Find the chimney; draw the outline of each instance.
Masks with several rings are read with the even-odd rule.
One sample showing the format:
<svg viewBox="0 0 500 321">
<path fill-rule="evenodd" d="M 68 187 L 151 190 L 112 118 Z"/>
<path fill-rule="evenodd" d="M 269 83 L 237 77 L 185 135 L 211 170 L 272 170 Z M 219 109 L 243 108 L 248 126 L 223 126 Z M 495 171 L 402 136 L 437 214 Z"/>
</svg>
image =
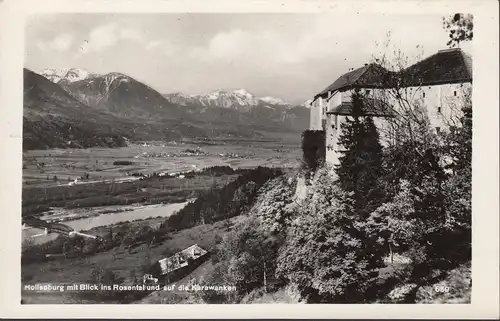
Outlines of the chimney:
<svg viewBox="0 0 500 321">
<path fill-rule="evenodd" d="M 438 51 L 438 53 L 453 52 L 459 51 L 462 49 L 458 48 L 450 48 L 446 49 L 443 49 Z"/>
</svg>

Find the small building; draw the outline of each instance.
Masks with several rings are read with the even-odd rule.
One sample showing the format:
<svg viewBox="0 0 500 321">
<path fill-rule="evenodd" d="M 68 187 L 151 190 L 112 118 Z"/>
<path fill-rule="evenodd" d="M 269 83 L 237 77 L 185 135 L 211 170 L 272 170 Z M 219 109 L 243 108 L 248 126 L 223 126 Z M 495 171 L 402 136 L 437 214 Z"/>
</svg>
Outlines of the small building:
<svg viewBox="0 0 500 321">
<path fill-rule="evenodd" d="M 161 277 L 166 283 L 175 281 L 185 276 L 191 272 L 204 262 L 208 257 L 208 251 L 195 244 L 167 258 L 162 259 L 158 261 L 161 271 Z"/>
</svg>

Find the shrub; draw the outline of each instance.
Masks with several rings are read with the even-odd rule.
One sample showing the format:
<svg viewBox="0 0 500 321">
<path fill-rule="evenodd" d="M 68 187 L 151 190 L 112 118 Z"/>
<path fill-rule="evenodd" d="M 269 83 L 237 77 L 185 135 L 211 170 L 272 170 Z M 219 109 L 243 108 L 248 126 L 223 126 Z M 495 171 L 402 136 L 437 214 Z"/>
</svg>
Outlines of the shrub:
<svg viewBox="0 0 500 321">
<path fill-rule="evenodd" d="M 323 164 L 325 159 L 326 153 L 326 142 L 325 131 L 319 130 L 307 130 L 302 133 L 303 166 L 308 170 L 314 171 Z"/>
<path fill-rule="evenodd" d="M 212 260 L 215 265 L 214 270 L 207 278 L 209 284 L 221 284 L 234 285 L 237 289 L 237 293 L 210 293 L 205 295 L 204 300 L 213 303 L 237 303 L 243 296 L 275 279 L 276 260 L 279 247 L 283 240 L 273 235 L 263 229 L 255 217 L 250 217 L 249 219 L 237 225 L 233 231 L 225 235 L 221 243 L 216 247 L 216 251 Z"/>
<path fill-rule="evenodd" d="M 131 161 L 115 161 L 114 160 L 113 165 L 118 166 L 122 166 L 131 165 L 135 164 Z"/>
<path fill-rule="evenodd" d="M 295 194 L 296 180 L 283 175 L 268 182 L 262 189 L 260 200 L 257 206 L 257 215 L 261 218 L 263 227 L 271 232 L 276 233 L 285 232 L 294 216 L 295 210 L 294 196 Z"/>
<path fill-rule="evenodd" d="M 277 272 L 278 276 L 284 278 L 297 287 L 303 297 L 310 302 L 365 302 L 368 298 L 367 292 L 374 285 L 379 268 L 382 264 L 382 257 L 375 254 L 369 243 L 365 243 L 366 238 L 360 225 L 361 219 L 356 215 L 352 199 L 337 186 L 327 169 L 321 169 L 317 175 L 313 184 L 309 202 L 305 204 L 299 209 L 299 213 L 289 229 L 286 244 L 279 251 Z"/>
</svg>

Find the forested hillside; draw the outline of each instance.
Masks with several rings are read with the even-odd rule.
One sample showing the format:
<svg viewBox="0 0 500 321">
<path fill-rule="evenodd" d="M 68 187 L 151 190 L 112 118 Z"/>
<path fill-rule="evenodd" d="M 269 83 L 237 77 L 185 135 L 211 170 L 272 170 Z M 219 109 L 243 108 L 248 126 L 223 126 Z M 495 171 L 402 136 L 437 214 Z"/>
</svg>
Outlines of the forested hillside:
<svg viewBox="0 0 500 321">
<path fill-rule="evenodd" d="M 471 190 L 472 106 L 469 99 L 465 104 L 462 126 L 450 132 L 435 133 L 422 129 L 422 136 L 416 135 L 384 148 L 378 141 L 378 131 L 369 117 L 354 117 L 343 125 L 345 130 L 341 140 L 346 149 L 338 167 L 322 166 L 311 168 L 305 163 L 301 173 L 292 173 L 272 179 L 260 191 L 260 196 L 245 221 L 233 232 L 225 236 L 219 246 L 213 261 L 216 265 L 213 274 L 208 277 L 207 283 L 236 284 L 239 293 L 207 293 L 206 301 L 215 303 L 242 302 L 263 293 L 293 288 L 300 294 L 300 300 L 311 303 L 389 303 L 470 302 L 471 220 Z M 304 173 L 315 172 L 310 180 Z"/>
</svg>

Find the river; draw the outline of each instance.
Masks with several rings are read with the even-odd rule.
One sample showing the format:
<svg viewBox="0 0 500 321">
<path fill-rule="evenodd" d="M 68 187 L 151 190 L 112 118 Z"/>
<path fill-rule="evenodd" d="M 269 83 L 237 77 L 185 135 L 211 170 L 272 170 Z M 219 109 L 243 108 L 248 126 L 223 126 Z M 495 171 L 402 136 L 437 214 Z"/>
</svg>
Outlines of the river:
<svg viewBox="0 0 500 321">
<path fill-rule="evenodd" d="M 189 202 L 178 203 L 144 206 L 142 206 L 133 210 L 122 212 L 102 214 L 99 215 L 64 221 L 65 220 L 59 221 L 62 223 L 69 226 L 77 231 L 89 230 L 96 227 L 112 225 L 122 222 L 158 217 L 168 217 L 175 213 L 184 207 Z M 45 233 L 42 229 L 28 227 L 22 230 L 22 236 L 23 240 L 34 235 Z M 56 232 L 51 234 L 39 236 L 32 238 L 35 244 L 39 244 L 47 242 L 56 238 L 58 235 Z M 51 216 L 43 216 L 42 219 L 46 220 L 51 218 Z M 104 209 L 106 207 L 101 207 L 100 210 Z"/>
</svg>

